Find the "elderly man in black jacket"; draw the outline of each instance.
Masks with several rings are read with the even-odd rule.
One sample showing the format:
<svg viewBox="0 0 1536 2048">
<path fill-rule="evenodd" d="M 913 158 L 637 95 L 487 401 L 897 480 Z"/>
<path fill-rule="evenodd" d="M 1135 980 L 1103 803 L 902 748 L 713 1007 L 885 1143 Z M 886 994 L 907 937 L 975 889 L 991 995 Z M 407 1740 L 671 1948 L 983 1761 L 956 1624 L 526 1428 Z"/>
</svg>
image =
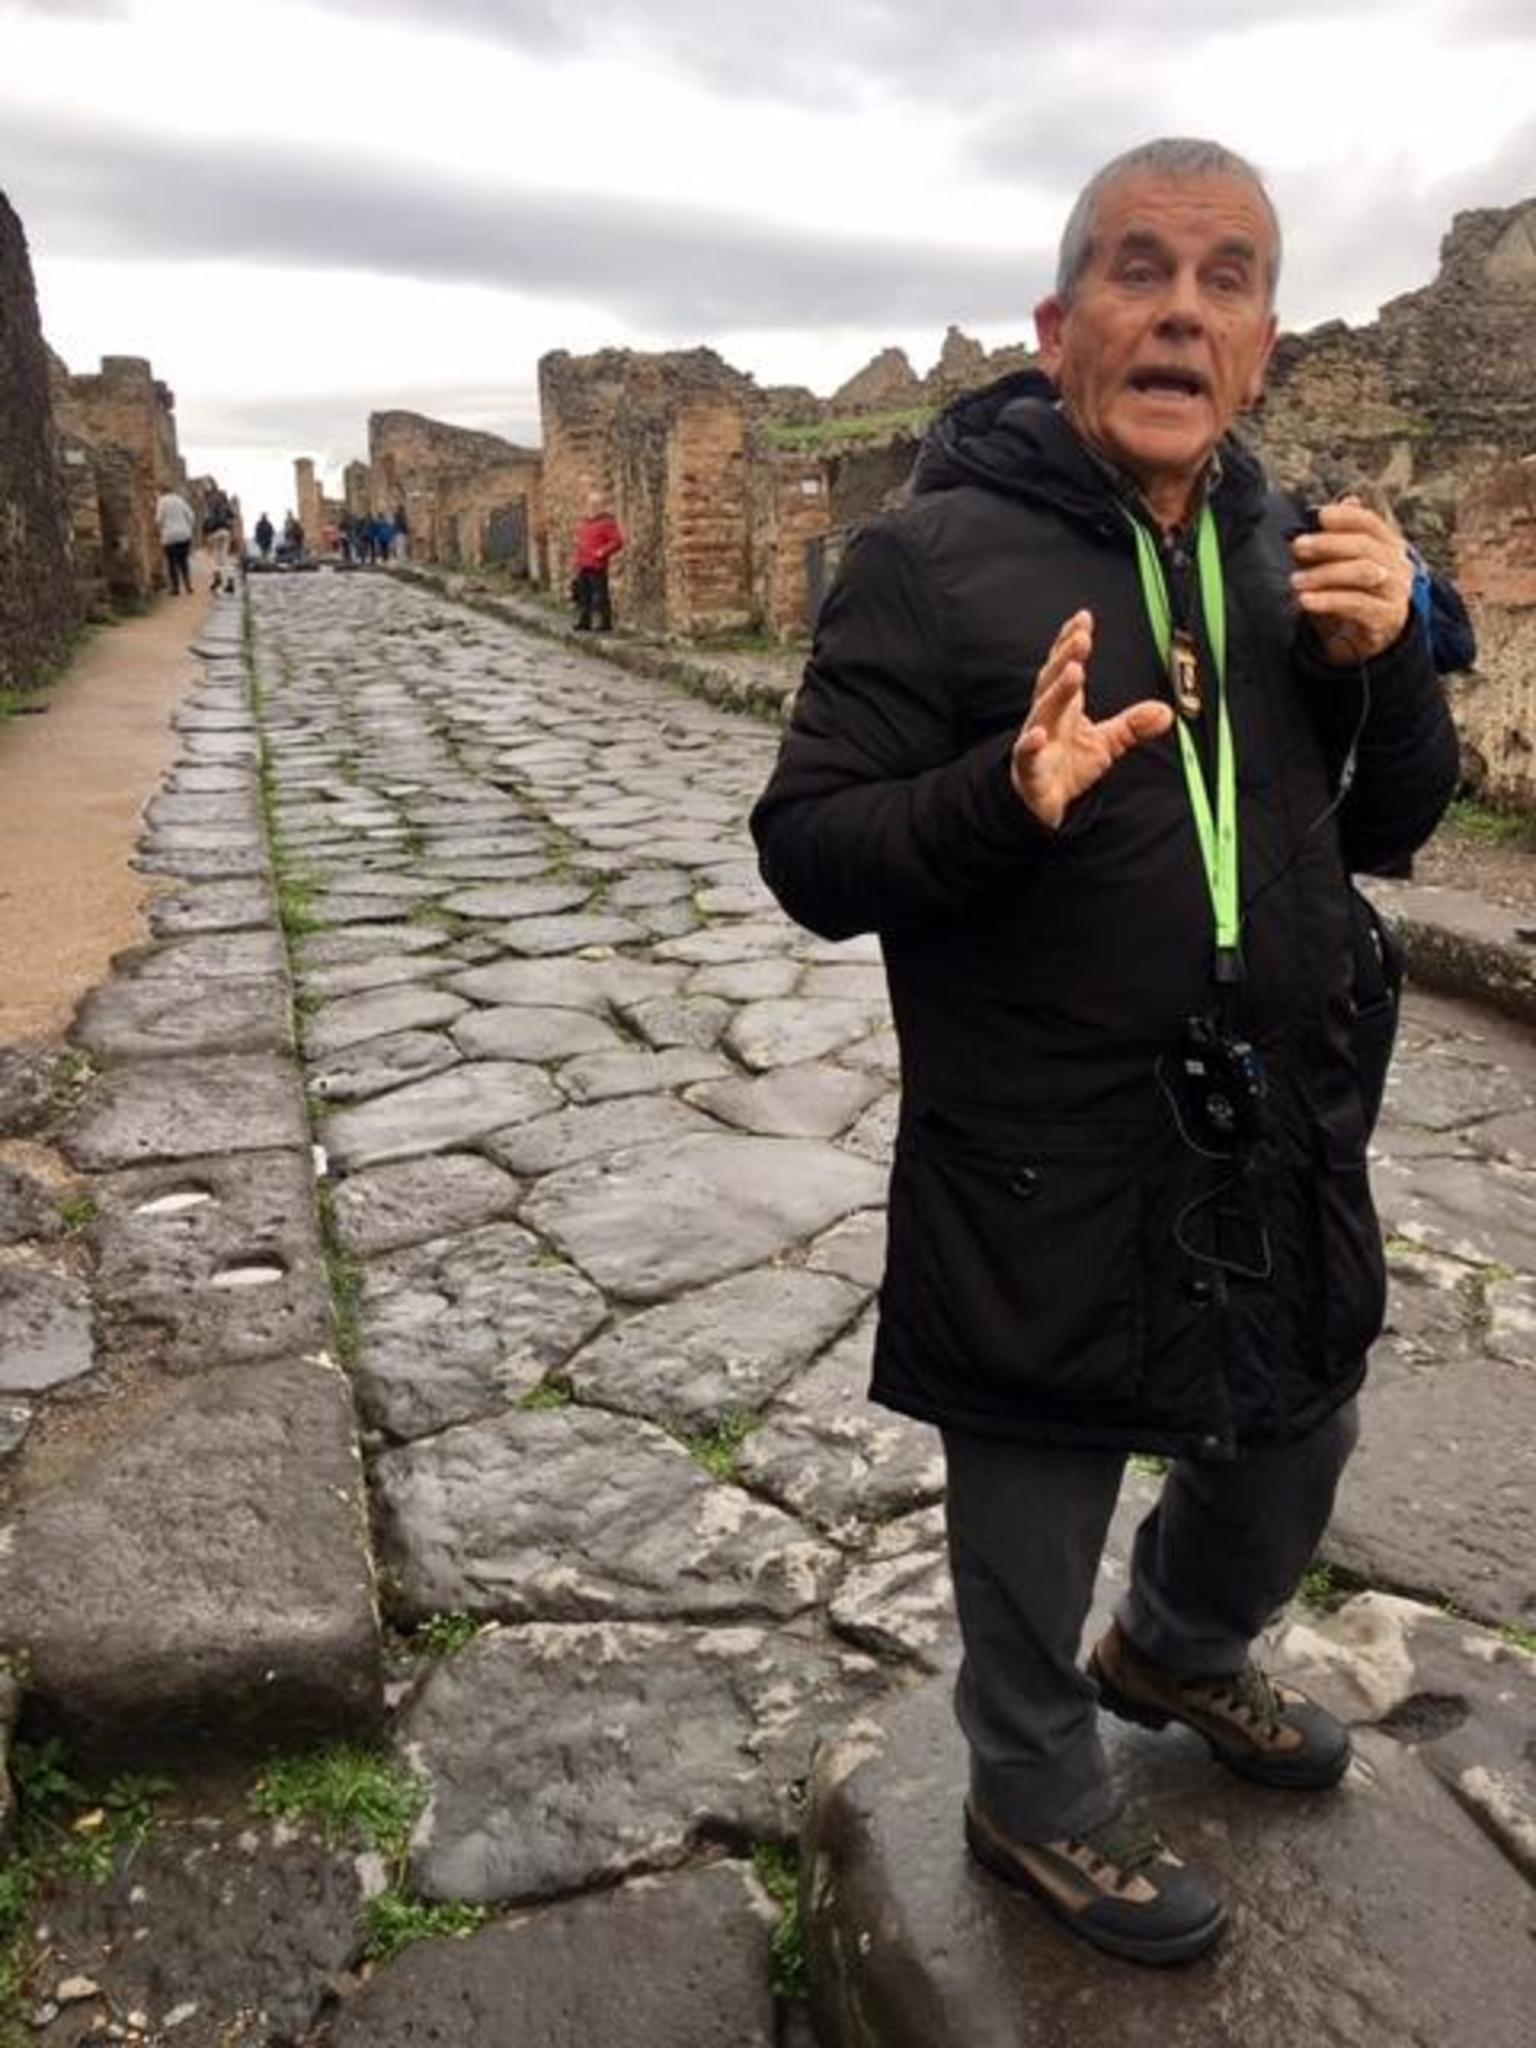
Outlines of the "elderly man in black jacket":
<svg viewBox="0 0 1536 2048">
<path fill-rule="evenodd" d="M 1043 368 L 957 403 L 934 428 L 917 466 L 914 503 L 860 534 L 827 601 L 782 757 L 753 818 L 764 874 L 791 915 L 828 937 L 877 930 L 884 950 L 904 1077 L 873 1393 L 944 1431 L 952 1570 L 964 1650 L 956 1707 L 972 1758 L 965 1827 L 974 1856 L 1103 1950 L 1149 1962 L 1184 1961 L 1216 1939 L 1225 1911 L 1200 1878 L 1122 1810 L 1097 1734 L 1096 1711 L 1197 1728 L 1221 1764 L 1270 1787 L 1328 1787 L 1348 1764 L 1348 1735 L 1326 1712 L 1254 1665 L 1249 1646 L 1308 1565 L 1356 1433 L 1354 1400 L 1384 1308 L 1384 1263 L 1364 1165 L 1367 1133 L 1353 1031 L 1349 872 L 1401 857 L 1430 834 L 1455 783 L 1455 739 L 1410 602 L 1412 570 L 1399 537 L 1365 505 L 1343 500 L 1304 522 L 1227 430 L 1258 395 L 1274 339 L 1279 224 L 1256 172 L 1217 144 L 1166 140 L 1128 152 L 1090 181 L 1064 234 L 1056 290 L 1036 311 Z M 1082 1672 L 1076 1657 L 1127 1452 L 1174 1460 L 1160 1503 L 1138 1530 L 1127 1597 Z"/>
</svg>

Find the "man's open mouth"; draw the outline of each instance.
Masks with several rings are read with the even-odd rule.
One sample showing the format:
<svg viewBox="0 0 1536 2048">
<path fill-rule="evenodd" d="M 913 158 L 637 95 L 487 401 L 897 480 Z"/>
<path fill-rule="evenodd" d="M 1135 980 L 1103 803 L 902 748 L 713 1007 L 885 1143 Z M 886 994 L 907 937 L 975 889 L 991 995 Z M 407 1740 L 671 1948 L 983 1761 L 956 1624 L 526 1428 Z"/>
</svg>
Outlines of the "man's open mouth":
<svg viewBox="0 0 1536 2048">
<path fill-rule="evenodd" d="M 1145 395 L 1185 397 L 1203 397 L 1209 393 L 1209 383 L 1199 372 L 1175 366 L 1150 366 L 1132 372 L 1128 381 L 1132 389 Z"/>
</svg>

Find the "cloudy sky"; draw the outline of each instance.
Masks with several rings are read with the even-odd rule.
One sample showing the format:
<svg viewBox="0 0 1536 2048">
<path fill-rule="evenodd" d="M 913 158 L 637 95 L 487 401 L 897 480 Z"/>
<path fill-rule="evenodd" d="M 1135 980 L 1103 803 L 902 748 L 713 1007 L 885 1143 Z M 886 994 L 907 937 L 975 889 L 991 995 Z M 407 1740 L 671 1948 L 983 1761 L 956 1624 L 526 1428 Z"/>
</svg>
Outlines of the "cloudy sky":
<svg viewBox="0 0 1536 2048">
<path fill-rule="evenodd" d="M 1536 5 L 1522 0 L 812 0 L 0 0 L 0 182 L 28 228 L 48 338 L 79 369 L 106 353 L 147 354 L 176 392 L 184 452 L 237 487 L 250 514 L 289 503 L 292 455 L 313 453 L 330 473 L 364 451 L 366 412 L 396 404 L 536 442 L 536 360 L 544 350 L 711 345 L 762 380 L 832 389 L 881 346 L 896 342 L 925 370 L 951 319 L 989 343 L 1032 338 L 1029 310 L 1049 286 L 1055 237 L 1075 189 L 1106 156 L 1153 133 L 1212 134 L 1253 157 L 1269 175 L 1288 235 L 1280 311 L 1287 326 L 1370 318 L 1383 299 L 1427 281 L 1453 210 L 1536 196 Z"/>
</svg>

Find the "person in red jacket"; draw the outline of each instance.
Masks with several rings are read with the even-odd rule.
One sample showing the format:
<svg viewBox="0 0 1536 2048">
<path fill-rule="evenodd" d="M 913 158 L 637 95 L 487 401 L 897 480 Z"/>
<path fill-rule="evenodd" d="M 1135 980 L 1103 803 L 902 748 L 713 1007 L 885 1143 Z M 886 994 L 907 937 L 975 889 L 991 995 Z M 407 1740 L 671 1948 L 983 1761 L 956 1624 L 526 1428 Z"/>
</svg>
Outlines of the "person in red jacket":
<svg viewBox="0 0 1536 2048">
<path fill-rule="evenodd" d="M 614 515 L 606 510 L 601 496 L 595 492 L 588 497 L 586 514 L 577 526 L 575 572 L 572 593 L 578 609 L 576 631 L 594 631 L 594 612 L 597 631 L 610 632 L 613 626 L 612 605 L 608 571 L 610 562 L 625 548 L 625 537 Z"/>
</svg>

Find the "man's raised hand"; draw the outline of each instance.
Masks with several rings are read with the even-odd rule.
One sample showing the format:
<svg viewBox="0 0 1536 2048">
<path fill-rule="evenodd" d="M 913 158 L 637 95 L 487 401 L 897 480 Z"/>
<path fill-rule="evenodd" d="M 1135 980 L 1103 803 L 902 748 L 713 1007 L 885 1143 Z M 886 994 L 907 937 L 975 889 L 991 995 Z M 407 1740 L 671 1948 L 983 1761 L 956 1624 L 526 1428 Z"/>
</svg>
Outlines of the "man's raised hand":
<svg viewBox="0 0 1536 2048">
<path fill-rule="evenodd" d="M 1119 758 L 1139 744 L 1169 731 L 1175 714 L 1168 703 L 1146 699 L 1101 722 L 1090 719 L 1085 702 L 1087 670 L 1092 651 L 1094 622 L 1087 610 L 1074 614 L 1062 627 L 1037 677 L 1031 707 L 1012 750 L 1011 775 L 1014 791 L 1045 826 L 1058 829 L 1072 803 L 1094 786 Z"/>
<path fill-rule="evenodd" d="M 1290 544 L 1298 567 L 1291 580 L 1300 606 L 1312 622 L 1326 660 L 1334 666 L 1352 666 L 1381 654 L 1397 640 L 1408 620 L 1414 567 L 1399 530 L 1387 519 L 1352 497 L 1321 507 L 1319 532 L 1300 535 Z"/>
</svg>

